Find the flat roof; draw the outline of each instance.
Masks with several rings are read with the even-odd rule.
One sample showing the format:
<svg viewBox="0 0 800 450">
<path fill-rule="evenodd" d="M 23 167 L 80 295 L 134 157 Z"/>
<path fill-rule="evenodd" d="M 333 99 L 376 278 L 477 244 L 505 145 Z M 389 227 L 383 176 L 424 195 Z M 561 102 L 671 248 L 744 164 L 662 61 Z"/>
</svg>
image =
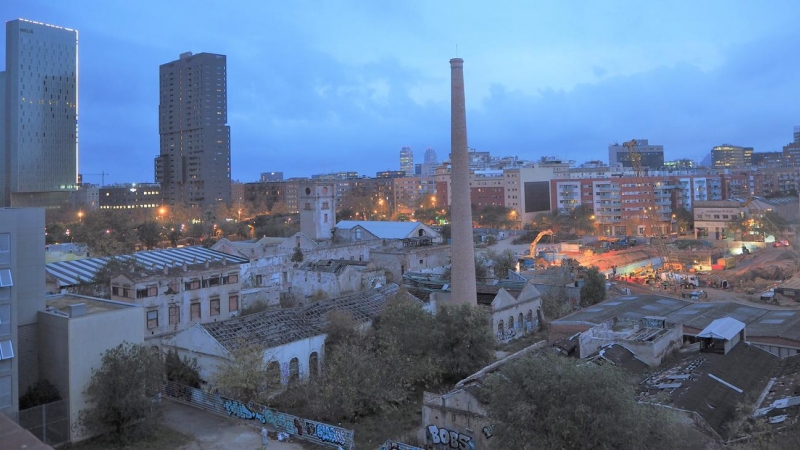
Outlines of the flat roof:
<svg viewBox="0 0 800 450">
<path fill-rule="evenodd" d="M 114 301 L 90 297 L 71 294 L 59 294 L 45 297 L 46 307 L 54 309 L 69 315 L 71 306 L 79 304 L 86 304 L 86 315 L 95 314 L 127 308 L 138 306 L 137 305 Z"/>
<path fill-rule="evenodd" d="M 571 325 L 578 324 L 597 325 L 615 317 L 641 318 L 647 316 L 664 316 L 669 323 L 684 324 L 684 334 L 687 328 L 699 331 L 709 326 L 713 321 L 727 317 L 737 320 L 745 324 L 746 336 L 751 337 L 779 337 L 800 342 L 800 310 L 772 310 L 749 305 L 730 302 L 703 302 L 697 303 L 654 295 L 633 295 L 610 299 L 553 321 L 552 325 Z"/>
</svg>

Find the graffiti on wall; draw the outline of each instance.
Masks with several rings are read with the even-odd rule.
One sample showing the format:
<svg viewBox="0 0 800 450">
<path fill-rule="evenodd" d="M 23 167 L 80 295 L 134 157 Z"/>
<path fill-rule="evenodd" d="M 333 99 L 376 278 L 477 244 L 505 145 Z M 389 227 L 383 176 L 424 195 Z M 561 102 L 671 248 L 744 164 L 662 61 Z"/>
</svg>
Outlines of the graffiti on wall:
<svg viewBox="0 0 800 450">
<path fill-rule="evenodd" d="M 493 430 L 494 426 L 492 425 L 487 425 L 482 428 L 482 431 L 486 439 L 492 438 L 493 434 Z"/>
<path fill-rule="evenodd" d="M 475 450 L 475 444 L 472 436 L 443 428 L 439 428 L 435 425 L 428 425 L 427 430 L 428 443 L 439 446 L 435 448 L 443 449 Z"/>
<path fill-rule="evenodd" d="M 380 446 L 378 450 L 424 450 L 418 447 L 398 442 L 395 442 L 391 440 L 387 440 L 385 443 Z"/>
<path fill-rule="evenodd" d="M 271 424 L 277 431 L 282 431 L 301 438 L 342 447 L 349 448 L 352 442 L 352 431 L 329 425 L 301 418 L 273 410 L 273 409 L 251 403 L 247 404 L 233 400 L 225 400 L 223 407 L 228 415 L 246 420 L 255 420 L 265 424 Z"/>
</svg>

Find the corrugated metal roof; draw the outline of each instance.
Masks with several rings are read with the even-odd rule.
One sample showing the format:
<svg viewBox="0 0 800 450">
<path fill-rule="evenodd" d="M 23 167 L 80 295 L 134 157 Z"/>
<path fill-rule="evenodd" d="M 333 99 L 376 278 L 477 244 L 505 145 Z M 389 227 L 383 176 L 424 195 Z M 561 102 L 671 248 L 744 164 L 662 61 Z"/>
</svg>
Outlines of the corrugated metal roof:
<svg viewBox="0 0 800 450">
<path fill-rule="evenodd" d="M 196 264 L 226 260 L 227 263 L 236 264 L 249 263 L 248 259 L 231 255 L 213 250 L 200 246 L 192 246 L 190 247 L 174 248 L 139 252 L 129 255 L 123 255 L 112 257 L 90 258 L 68 261 L 55 262 L 46 264 L 46 271 L 58 280 L 61 286 L 71 286 L 92 280 L 99 270 L 103 268 L 109 260 L 114 259 L 121 261 L 128 261 L 133 259 L 138 263 L 148 268 L 177 267 L 186 264 Z"/>
<path fill-rule="evenodd" d="M 732 339 L 745 328 L 745 324 L 735 319 L 729 317 L 725 317 L 720 319 L 716 319 L 698 334 L 697 337 L 731 340 Z"/>
<path fill-rule="evenodd" d="M 410 236 L 421 223 L 417 222 L 383 221 L 358 221 L 344 220 L 337 223 L 336 227 L 342 229 L 350 229 L 359 225 L 379 238 L 384 239 L 402 239 Z"/>
</svg>

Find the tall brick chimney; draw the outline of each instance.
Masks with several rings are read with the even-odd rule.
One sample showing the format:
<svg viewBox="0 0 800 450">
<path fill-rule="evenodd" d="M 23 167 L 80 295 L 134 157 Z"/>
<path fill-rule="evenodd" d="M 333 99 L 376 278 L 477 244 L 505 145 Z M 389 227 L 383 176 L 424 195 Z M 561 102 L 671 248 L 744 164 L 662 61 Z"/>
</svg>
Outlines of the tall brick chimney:
<svg viewBox="0 0 800 450">
<path fill-rule="evenodd" d="M 463 58 L 450 59 L 451 73 L 451 197 L 451 235 L 452 239 L 451 254 L 451 299 L 453 303 L 477 305 L 477 299 L 472 218 L 469 181 L 469 160 L 467 138 L 463 68 Z"/>
</svg>

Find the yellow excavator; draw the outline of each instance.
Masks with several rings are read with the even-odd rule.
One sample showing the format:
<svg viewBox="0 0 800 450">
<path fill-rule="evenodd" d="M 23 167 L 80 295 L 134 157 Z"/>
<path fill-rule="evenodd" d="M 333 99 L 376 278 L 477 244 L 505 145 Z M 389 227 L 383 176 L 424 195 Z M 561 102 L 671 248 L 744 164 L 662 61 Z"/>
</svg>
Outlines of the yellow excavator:
<svg viewBox="0 0 800 450">
<path fill-rule="evenodd" d="M 529 248 L 528 255 L 523 256 L 519 258 L 520 265 L 524 265 L 527 260 L 531 261 L 531 265 L 534 264 L 537 256 L 536 251 L 536 246 L 544 236 L 551 236 L 554 234 L 552 230 L 548 229 L 540 232 L 532 242 Z"/>
</svg>

